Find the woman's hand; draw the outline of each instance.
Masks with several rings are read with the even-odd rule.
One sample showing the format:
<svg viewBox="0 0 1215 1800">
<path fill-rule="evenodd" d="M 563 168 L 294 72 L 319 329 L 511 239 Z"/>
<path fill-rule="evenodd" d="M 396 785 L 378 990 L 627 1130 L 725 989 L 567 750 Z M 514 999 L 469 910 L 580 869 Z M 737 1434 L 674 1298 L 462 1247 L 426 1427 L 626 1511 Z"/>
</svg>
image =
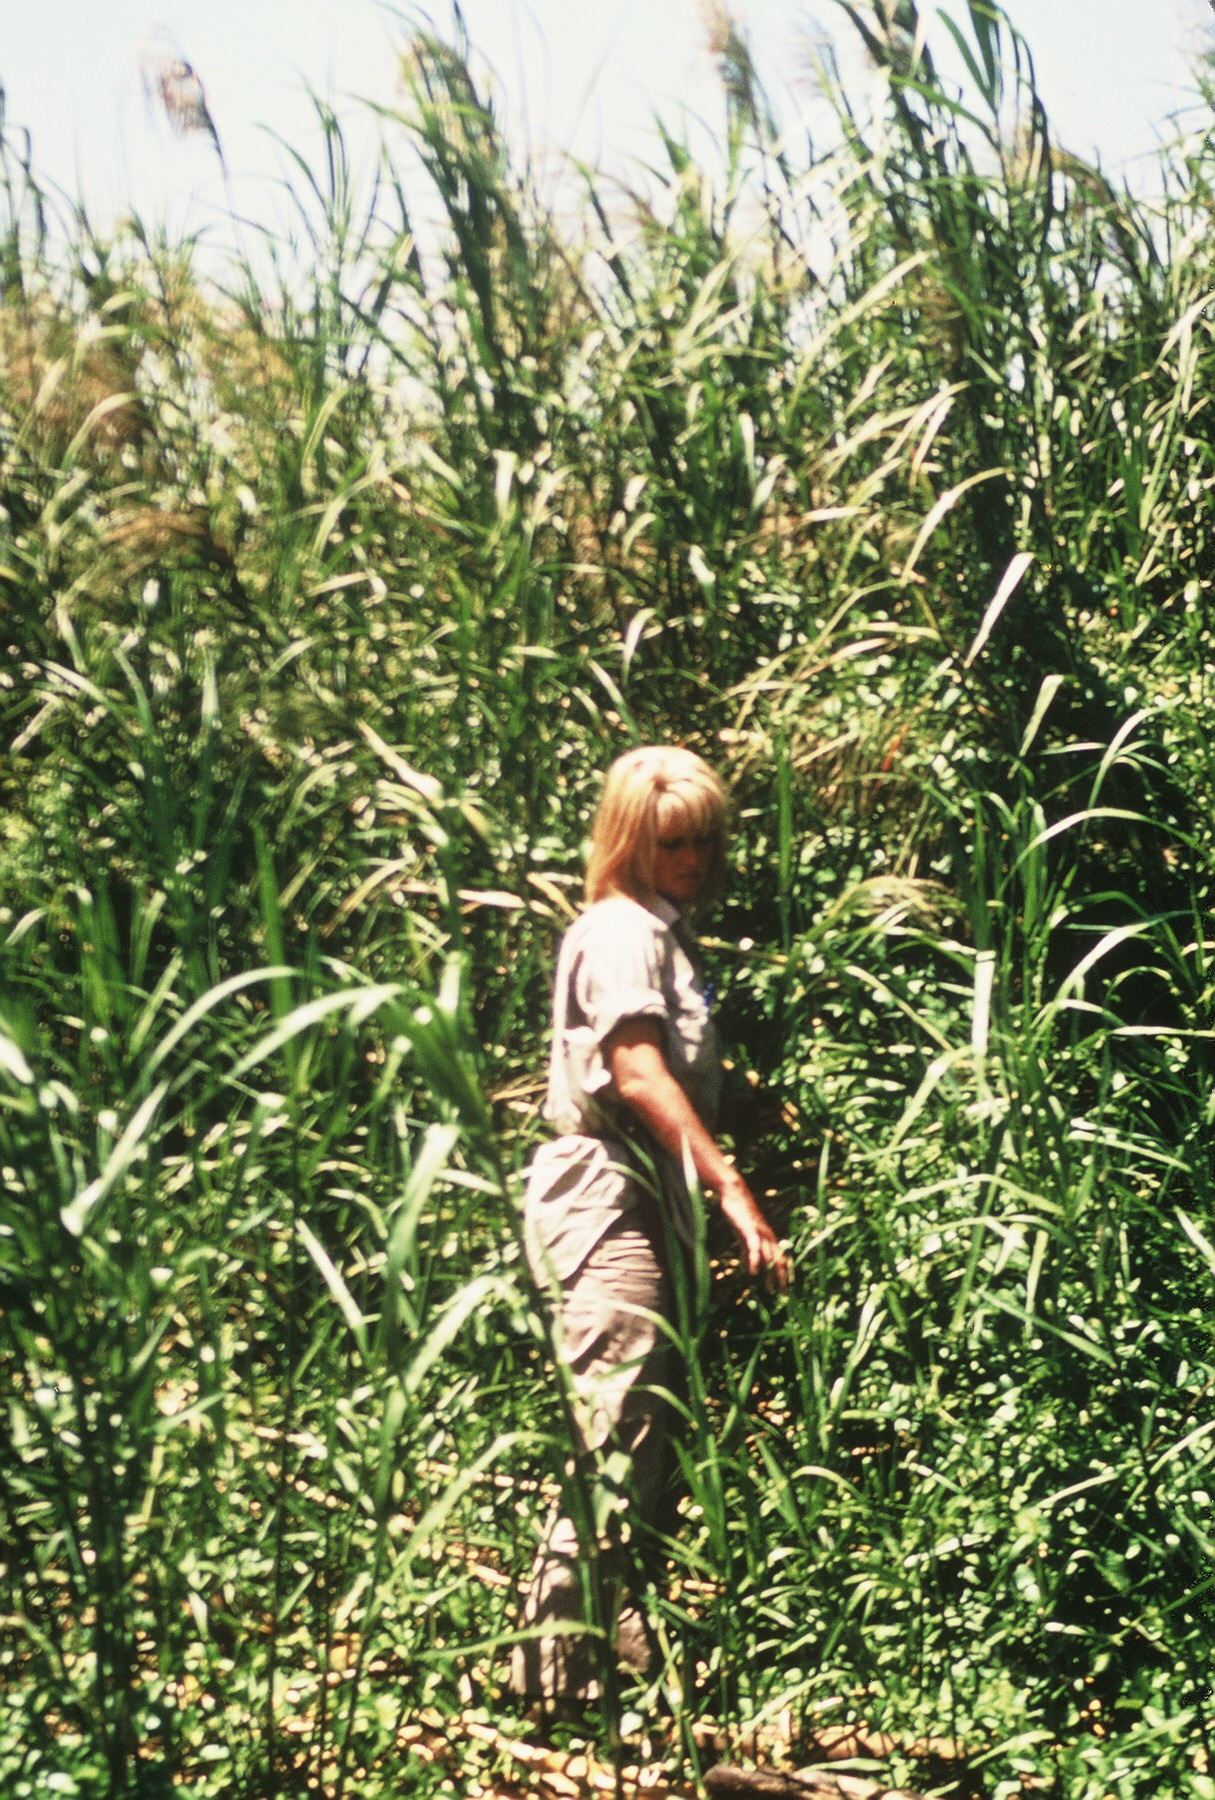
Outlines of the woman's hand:
<svg viewBox="0 0 1215 1800">
<path fill-rule="evenodd" d="M 685 1146 L 701 1185 L 719 1196 L 723 1213 L 738 1236 L 751 1277 L 761 1274 L 768 1285 L 784 1292 L 789 1282 L 789 1262 L 770 1224 L 766 1220 L 743 1177 L 722 1152 L 668 1068 L 664 1055 L 662 1029 L 657 1020 L 643 1016 L 622 1021 L 605 1041 L 604 1052 L 616 1092 L 651 1132 L 656 1141 L 675 1157 L 682 1157 Z"/>
<path fill-rule="evenodd" d="M 734 1171 L 735 1181 L 723 1185 L 719 1193 L 721 1211 L 739 1238 L 750 1276 L 762 1275 L 766 1285 L 780 1292 L 787 1291 L 790 1278 L 789 1260 L 770 1224 L 763 1214 L 744 1180 Z"/>
</svg>

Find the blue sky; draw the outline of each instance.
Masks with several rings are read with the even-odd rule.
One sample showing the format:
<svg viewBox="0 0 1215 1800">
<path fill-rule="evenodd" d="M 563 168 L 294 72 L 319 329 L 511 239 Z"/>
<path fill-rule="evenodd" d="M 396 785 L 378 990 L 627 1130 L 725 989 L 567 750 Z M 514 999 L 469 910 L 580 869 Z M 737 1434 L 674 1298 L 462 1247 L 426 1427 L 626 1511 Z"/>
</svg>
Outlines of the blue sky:
<svg viewBox="0 0 1215 1800">
<path fill-rule="evenodd" d="M 12 1 L 0 11 L 0 78 L 6 90 L 9 125 L 30 128 L 36 166 L 68 193 L 84 196 L 99 229 L 133 206 L 153 224 L 222 233 L 226 195 L 206 140 L 176 141 L 146 107 L 139 76 L 140 44 L 159 26 L 199 72 L 226 152 L 237 211 L 262 219 L 288 215 L 278 187 L 288 162 L 275 135 L 306 150 L 316 142 L 308 88 L 338 103 L 358 158 L 372 158 L 376 126 L 352 95 L 391 106 L 398 93 L 394 48 L 403 38 L 402 15 L 370 0 L 92 0 Z M 620 175 L 653 153 L 652 115 L 716 119 L 720 109 L 700 0 L 463 0 L 473 45 L 491 66 L 498 99 L 513 128 L 555 163 L 565 148 Z M 1147 185 L 1151 148 L 1162 120 L 1187 101 L 1192 53 L 1215 42 L 1207 0 L 1010 0 L 1009 11 L 1033 49 L 1043 92 L 1060 136 L 1079 154 L 1098 150 L 1106 164 Z M 845 44 L 851 29 L 830 0 L 736 0 L 733 8 L 786 119 L 809 106 L 809 45 L 815 31 L 830 30 Z M 438 3 L 431 14 L 442 25 L 451 15 Z M 850 56 L 845 63 L 863 81 L 861 63 Z"/>
</svg>

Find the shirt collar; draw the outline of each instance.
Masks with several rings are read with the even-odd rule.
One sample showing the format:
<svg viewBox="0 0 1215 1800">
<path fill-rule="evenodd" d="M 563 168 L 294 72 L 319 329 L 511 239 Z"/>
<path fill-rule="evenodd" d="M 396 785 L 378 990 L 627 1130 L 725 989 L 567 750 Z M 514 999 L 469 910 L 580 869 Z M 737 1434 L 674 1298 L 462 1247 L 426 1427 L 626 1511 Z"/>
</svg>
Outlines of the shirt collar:
<svg viewBox="0 0 1215 1800">
<path fill-rule="evenodd" d="M 645 899 L 642 904 L 667 927 L 673 927 L 682 922 L 683 916 L 675 905 L 661 895 L 653 894 Z"/>
<path fill-rule="evenodd" d="M 695 967 L 699 967 L 699 951 L 695 934 L 689 918 L 679 908 L 662 896 L 654 894 L 642 904 L 670 930 Z"/>
</svg>

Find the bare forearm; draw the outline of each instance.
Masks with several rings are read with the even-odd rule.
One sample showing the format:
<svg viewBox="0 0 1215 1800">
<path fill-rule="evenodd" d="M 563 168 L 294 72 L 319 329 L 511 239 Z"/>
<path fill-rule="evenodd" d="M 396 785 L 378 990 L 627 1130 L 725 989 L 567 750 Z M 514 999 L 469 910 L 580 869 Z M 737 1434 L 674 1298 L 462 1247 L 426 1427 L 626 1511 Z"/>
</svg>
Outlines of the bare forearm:
<svg viewBox="0 0 1215 1800">
<path fill-rule="evenodd" d="M 667 1066 L 655 1026 L 647 1019 L 628 1021 L 607 1045 L 607 1058 L 617 1093 L 663 1149 L 681 1159 L 686 1150 L 701 1185 L 719 1196 L 723 1213 L 737 1234 L 751 1275 L 762 1270 L 767 1281 L 783 1289 L 790 1279 L 787 1259 L 742 1176 L 723 1154 Z"/>
<path fill-rule="evenodd" d="M 693 1107 L 687 1096 L 666 1067 L 660 1063 L 617 1081 L 619 1095 L 660 1146 L 678 1159 L 687 1151 L 698 1179 L 703 1187 L 719 1196 L 732 1185 L 742 1185 L 742 1179 L 723 1153 Z"/>
</svg>

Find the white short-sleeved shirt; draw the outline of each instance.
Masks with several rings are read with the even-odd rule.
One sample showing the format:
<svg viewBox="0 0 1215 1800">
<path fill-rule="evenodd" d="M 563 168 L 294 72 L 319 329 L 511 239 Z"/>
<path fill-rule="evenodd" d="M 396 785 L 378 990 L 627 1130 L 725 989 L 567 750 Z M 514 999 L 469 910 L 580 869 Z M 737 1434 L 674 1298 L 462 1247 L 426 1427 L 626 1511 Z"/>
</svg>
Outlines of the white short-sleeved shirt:
<svg viewBox="0 0 1215 1800">
<path fill-rule="evenodd" d="M 675 1158 L 646 1141 L 644 1131 L 616 1096 L 602 1048 L 615 1027 L 628 1018 L 653 1017 L 663 1022 L 666 1065 L 710 1129 L 715 1121 L 721 1086 L 720 1052 L 706 988 L 687 929 L 675 907 L 657 896 L 648 906 L 619 894 L 591 905 L 568 930 L 560 948 L 554 989 L 554 1026 L 545 1114 L 560 1135 L 537 1151 L 529 1173 L 524 1222 L 529 1261 L 539 1280 L 570 1278 L 617 1218 L 639 1204 L 642 1167 L 629 1141 L 645 1143 L 658 1175 L 662 1209 L 680 1239 L 690 1246 L 695 1240 L 696 1225 L 682 1167 Z"/>
</svg>

